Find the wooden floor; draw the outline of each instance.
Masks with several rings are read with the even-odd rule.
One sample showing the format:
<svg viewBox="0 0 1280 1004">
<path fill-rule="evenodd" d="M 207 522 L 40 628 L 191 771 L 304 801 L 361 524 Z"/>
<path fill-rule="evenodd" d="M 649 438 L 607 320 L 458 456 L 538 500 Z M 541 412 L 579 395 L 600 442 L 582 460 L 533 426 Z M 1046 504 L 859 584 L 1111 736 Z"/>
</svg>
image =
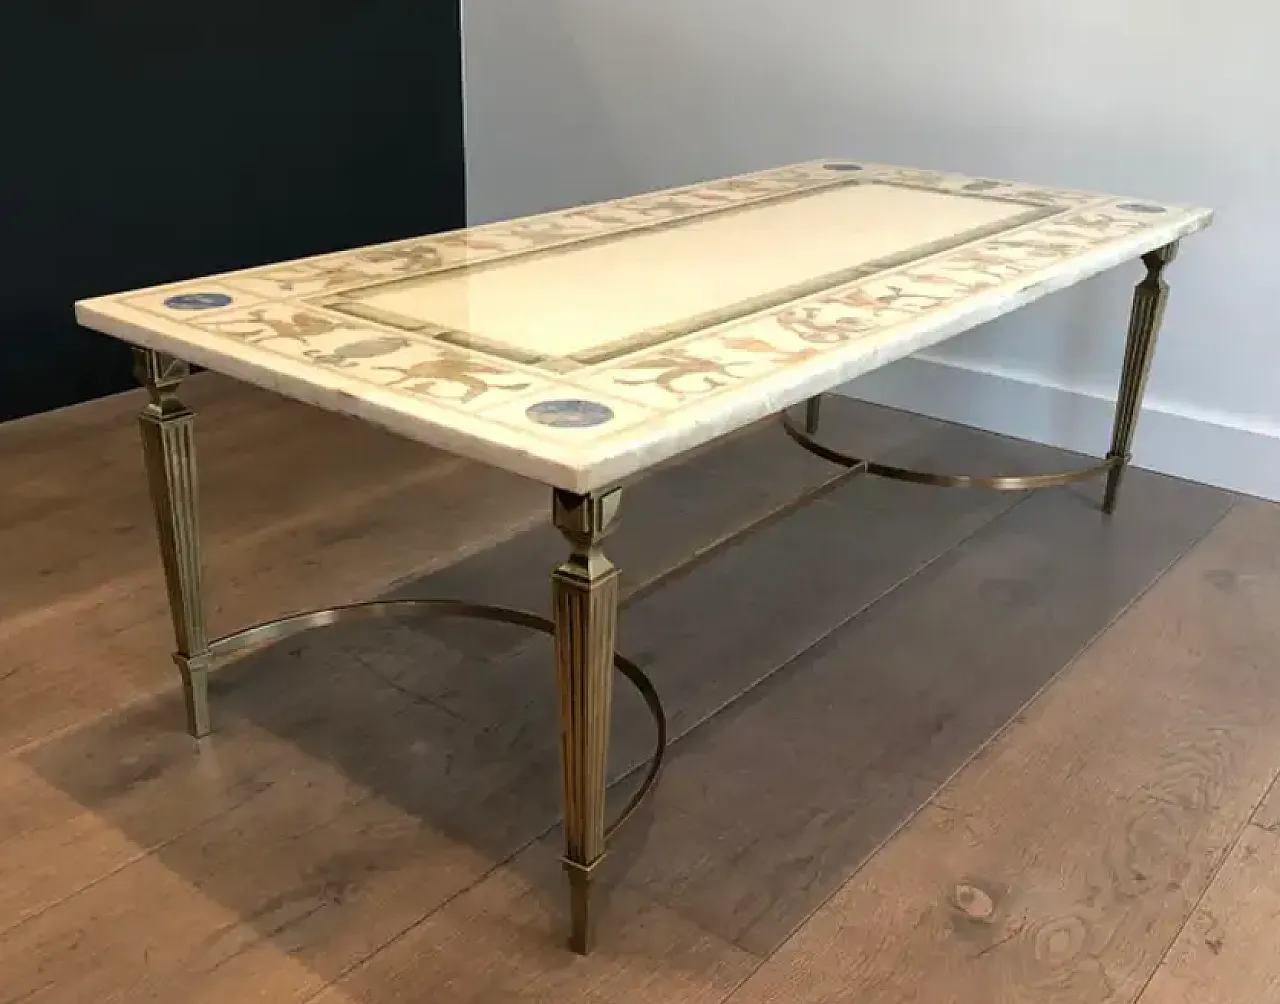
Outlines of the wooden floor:
<svg viewBox="0 0 1280 1004">
<path fill-rule="evenodd" d="M 215 735 L 198 746 L 182 733 L 163 592 L 132 422 L 139 399 L 129 394 L 0 428 L 0 1002 L 311 1002 L 782 1002 L 1262 1004 L 1280 999 L 1280 670 L 1280 507 L 1136 471 L 1112 520 L 1098 514 L 1096 485 L 1026 494 L 937 490 L 870 479 L 848 480 L 684 575 L 653 583 L 690 551 L 705 549 L 834 474 L 771 427 L 751 430 L 630 489 L 612 553 L 627 575 L 622 645 L 658 682 L 676 737 L 662 785 L 610 854 L 600 949 L 585 960 L 564 951 L 564 882 L 558 866 L 556 730 L 547 641 L 483 624 L 342 626 L 294 639 L 223 669 L 214 682 Z M 562 555 L 541 487 L 204 375 L 188 395 L 199 411 L 206 548 L 215 632 L 292 610 L 384 595 L 461 597 L 546 609 L 548 570 Z M 895 460 L 968 472 L 1021 472 L 1071 463 L 1061 452 L 853 403 L 832 401 L 825 419 L 833 439 Z M 625 798 L 652 741 L 642 702 L 620 689 L 615 726 L 614 797 Z"/>
</svg>

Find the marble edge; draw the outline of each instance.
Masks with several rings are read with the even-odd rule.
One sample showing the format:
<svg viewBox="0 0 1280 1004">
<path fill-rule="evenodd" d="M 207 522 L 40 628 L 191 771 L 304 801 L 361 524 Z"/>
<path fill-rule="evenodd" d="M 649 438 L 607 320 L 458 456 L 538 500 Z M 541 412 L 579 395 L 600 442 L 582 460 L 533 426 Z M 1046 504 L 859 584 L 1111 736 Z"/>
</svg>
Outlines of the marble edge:
<svg viewBox="0 0 1280 1004">
<path fill-rule="evenodd" d="M 597 490 L 619 482 L 647 468 L 800 403 L 815 394 L 828 391 L 856 377 L 930 347 L 1053 293 L 1099 274 L 1207 227 L 1213 218 L 1211 209 L 1186 209 L 1172 219 L 1088 251 L 1071 260 L 1072 267 L 1031 273 L 965 300 L 946 312 L 944 319 L 926 317 L 877 332 L 845 349 L 777 372 L 734 391 L 663 415 L 627 434 L 583 446 L 575 468 L 582 491 Z"/>
<path fill-rule="evenodd" d="M 557 487 L 584 491 L 581 465 L 573 461 L 583 452 L 581 444 L 532 441 L 480 415 L 452 412 L 439 422 L 407 406 L 402 395 L 371 385 L 357 395 L 341 385 L 341 377 L 317 367 L 274 355 L 258 364 L 253 357 L 261 351 L 252 346 L 242 346 L 240 354 L 223 353 L 184 336 L 156 330 L 161 321 L 127 306 L 98 298 L 76 302 L 76 319 L 81 325 L 137 346 L 171 354 L 178 359 L 328 411 L 354 416 L 409 439 Z"/>
</svg>

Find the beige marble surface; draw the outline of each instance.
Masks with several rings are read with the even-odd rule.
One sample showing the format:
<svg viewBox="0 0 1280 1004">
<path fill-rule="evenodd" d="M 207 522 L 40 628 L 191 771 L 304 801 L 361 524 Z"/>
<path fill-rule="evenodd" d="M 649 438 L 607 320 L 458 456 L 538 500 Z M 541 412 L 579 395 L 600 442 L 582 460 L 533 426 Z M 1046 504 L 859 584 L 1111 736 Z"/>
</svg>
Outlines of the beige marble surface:
<svg viewBox="0 0 1280 1004">
<path fill-rule="evenodd" d="M 596 489 L 1208 225 L 1209 210 L 860 162 L 818 161 L 533 217 L 80 301 L 75 308 L 80 324 L 333 410 L 353 414 L 411 437 L 574 491 Z M 1116 318 L 1116 338 L 1123 337 L 1126 318 Z"/>
</svg>

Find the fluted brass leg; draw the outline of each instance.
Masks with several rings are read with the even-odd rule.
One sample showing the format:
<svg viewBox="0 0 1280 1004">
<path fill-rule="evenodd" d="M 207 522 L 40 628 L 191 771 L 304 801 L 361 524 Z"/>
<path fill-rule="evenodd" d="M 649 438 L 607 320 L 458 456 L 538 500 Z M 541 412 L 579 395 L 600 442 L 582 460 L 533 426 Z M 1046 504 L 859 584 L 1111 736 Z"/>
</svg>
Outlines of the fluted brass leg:
<svg viewBox="0 0 1280 1004">
<path fill-rule="evenodd" d="M 821 407 L 822 400 L 820 395 L 811 398 L 806 402 L 805 421 L 805 432 L 811 436 L 817 433 L 820 425 Z"/>
<path fill-rule="evenodd" d="M 1135 292 L 1114 421 L 1112 444 L 1107 458 L 1115 463 L 1108 472 L 1103 503 L 1104 512 L 1110 513 L 1114 511 L 1123 475 L 1128 464 L 1151 363 L 1170 288 L 1163 277 L 1164 269 L 1176 256 L 1179 245 L 1175 242 L 1142 256 L 1148 274 L 1138 285 Z"/>
<path fill-rule="evenodd" d="M 208 639 L 203 599 L 193 427 L 194 415 L 176 398 L 178 386 L 189 371 L 187 364 L 157 351 L 136 349 L 134 370 L 151 397 L 139 418 L 145 462 L 155 516 L 177 651 L 173 654 L 184 684 L 188 729 L 196 738 L 207 734 L 210 728 L 207 688 L 209 662 Z"/>
<path fill-rule="evenodd" d="M 621 495 L 617 490 L 601 495 L 580 495 L 556 489 L 553 498 L 554 523 L 570 543 L 570 558 L 553 572 L 553 595 L 558 689 L 560 697 L 565 844 L 564 863 L 570 886 L 571 924 L 570 944 L 574 951 L 586 955 L 593 941 L 595 922 L 590 903 L 593 878 L 605 852 L 605 800 L 613 667 L 618 603 L 618 571 L 601 551 L 601 543 L 615 523 Z"/>
</svg>

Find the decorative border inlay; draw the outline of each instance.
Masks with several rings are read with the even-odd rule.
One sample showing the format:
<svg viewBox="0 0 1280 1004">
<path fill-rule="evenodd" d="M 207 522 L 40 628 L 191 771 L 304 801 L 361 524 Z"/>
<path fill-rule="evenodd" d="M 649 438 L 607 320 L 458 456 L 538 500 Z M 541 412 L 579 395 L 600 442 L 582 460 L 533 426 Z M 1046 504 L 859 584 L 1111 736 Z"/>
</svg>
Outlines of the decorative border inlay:
<svg viewBox="0 0 1280 1004">
<path fill-rule="evenodd" d="M 457 274 L 504 267 L 525 259 L 563 254 L 596 244 L 621 240 L 640 232 L 652 232 L 842 188 L 876 185 L 931 190 L 921 183 L 933 181 L 917 172 L 884 179 L 869 177 L 818 178 L 728 204 L 706 206 L 693 202 L 678 204 L 670 198 L 664 205 L 685 210 L 669 217 L 618 226 L 565 243 L 556 243 L 487 256 L 478 261 L 436 265 L 416 274 L 370 282 L 309 303 L 404 330 L 433 332 L 442 340 L 514 362 L 541 367 L 551 372 L 568 373 L 578 368 L 608 362 L 706 328 L 725 323 L 845 284 L 861 277 L 1045 217 L 1058 210 L 1040 200 L 1019 198 L 1016 192 L 993 194 L 971 191 L 971 185 L 951 194 L 1028 206 L 1026 213 L 908 249 L 889 257 L 813 277 L 804 283 L 773 290 L 656 328 L 632 332 L 612 342 L 566 356 L 540 356 L 474 332 L 454 331 L 434 325 L 428 320 L 398 315 L 361 299 L 409 285 L 451 278 Z M 826 171 L 864 171 L 860 164 L 826 164 Z M 609 217 L 621 224 L 621 217 Z"/>
<path fill-rule="evenodd" d="M 270 371 L 273 358 L 289 360 L 295 378 L 309 368 L 345 382 L 354 397 L 365 387 L 404 398 L 423 420 L 447 426 L 463 413 L 548 445 L 617 439 L 669 415 L 833 354 L 889 343 L 900 325 L 958 308 L 966 301 L 1014 284 L 1024 286 L 1078 256 L 1163 223 L 1178 209 L 1141 201 L 940 172 L 831 160 L 719 180 L 450 233 L 415 238 L 91 300 L 93 309 L 109 317 L 115 305 L 133 313 L 129 325 L 146 328 L 136 317 L 150 315 L 177 355 L 185 338 L 206 357 L 230 356 Z M 1010 219 L 691 318 L 562 358 L 514 350 L 478 335 L 388 313 L 360 300 L 361 292 L 469 269 L 492 268 L 524 256 L 563 254 L 575 248 L 843 186 L 885 185 L 1022 205 L 1026 210 Z"/>
</svg>

